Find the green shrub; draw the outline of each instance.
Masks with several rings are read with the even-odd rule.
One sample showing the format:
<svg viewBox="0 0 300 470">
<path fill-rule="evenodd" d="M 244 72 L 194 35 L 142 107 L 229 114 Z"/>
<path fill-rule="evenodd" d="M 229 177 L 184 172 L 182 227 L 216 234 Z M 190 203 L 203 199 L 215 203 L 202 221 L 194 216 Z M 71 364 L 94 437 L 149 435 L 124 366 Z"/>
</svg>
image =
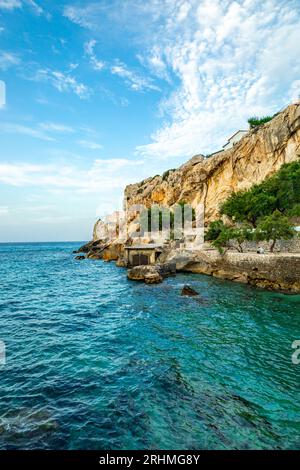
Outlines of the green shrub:
<svg viewBox="0 0 300 470">
<path fill-rule="evenodd" d="M 256 128 L 254 127 L 260 126 L 272 120 L 274 116 L 274 115 L 272 116 L 264 116 L 260 118 L 255 116 L 249 118 L 248 121 L 250 128 Z"/>
<path fill-rule="evenodd" d="M 217 248 L 220 254 L 224 254 L 225 250 L 229 248 L 230 246 L 230 241 L 233 237 L 233 235 L 234 229 L 228 226 L 224 225 L 223 226 L 217 238 L 212 241 L 211 244 L 216 248 Z"/>
<path fill-rule="evenodd" d="M 287 217 L 283 215 L 277 210 L 272 214 L 267 216 L 261 219 L 254 233 L 255 240 L 260 241 L 266 240 L 267 241 L 272 241 L 270 248 L 270 251 L 273 252 L 276 243 L 278 239 L 292 239 L 295 235 L 295 231 Z"/>
<path fill-rule="evenodd" d="M 222 231 L 225 226 L 222 220 L 218 220 L 211 222 L 207 231 L 205 235 L 205 241 L 211 241 L 216 240 Z"/>
<path fill-rule="evenodd" d="M 220 212 L 230 217 L 236 222 L 245 222 L 250 223 L 255 227 L 259 219 L 265 216 L 269 215 L 278 209 L 282 214 L 289 215 L 292 211 L 299 212 L 297 208 L 300 204 L 300 162 L 296 161 L 282 166 L 278 172 L 258 185 L 255 185 L 247 191 L 241 191 L 231 194 L 229 198 L 221 205 Z"/>
</svg>

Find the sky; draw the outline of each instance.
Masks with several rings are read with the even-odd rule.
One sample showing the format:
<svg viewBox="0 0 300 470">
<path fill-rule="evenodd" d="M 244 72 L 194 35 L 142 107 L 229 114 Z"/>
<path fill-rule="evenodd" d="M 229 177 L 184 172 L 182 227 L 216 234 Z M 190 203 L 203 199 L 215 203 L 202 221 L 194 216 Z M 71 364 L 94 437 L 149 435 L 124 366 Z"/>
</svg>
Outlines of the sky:
<svg viewBox="0 0 300 470">
<path fill-rule="evenodd" d="M 281 110 L 300 96 L 300 0 L 91 0 L 62 1 L 44 0 L 0 0 L 0 242 L 86 240 L 91 239 L 93 223 L 99 218 L 122 206 L 123 189 L 127 185 L 178 166 L 196 154 L 208 155 L 221 148 L 237 129 L 246 129 L 249 116 L 271 114 Z"/>
</svg>

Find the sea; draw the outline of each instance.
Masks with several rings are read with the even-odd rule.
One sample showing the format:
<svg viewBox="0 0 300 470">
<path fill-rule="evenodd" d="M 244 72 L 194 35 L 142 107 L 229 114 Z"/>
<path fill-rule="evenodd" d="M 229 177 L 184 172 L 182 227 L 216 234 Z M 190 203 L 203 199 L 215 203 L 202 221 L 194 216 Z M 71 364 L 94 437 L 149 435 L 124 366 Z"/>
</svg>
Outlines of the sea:
<svg viewBox="0 0 300 470">
<path fill-rule="evenodd" d="M 275 293 L 203 275 L 183 273 L 165 280 L 162 284 L 150 285 L 127 280 L 125 269 L 100 260 L 77 261 L 73 253 L 82 243 L 64 243 L 0 244 L 0 449 L 162 449 L 300 449 L 300 365 L 292 345 L 300 336 L 300 296 Z M 180 292 L 186 283 L 199 292 L 199 297 L 183 297 Z"/>
</svg>

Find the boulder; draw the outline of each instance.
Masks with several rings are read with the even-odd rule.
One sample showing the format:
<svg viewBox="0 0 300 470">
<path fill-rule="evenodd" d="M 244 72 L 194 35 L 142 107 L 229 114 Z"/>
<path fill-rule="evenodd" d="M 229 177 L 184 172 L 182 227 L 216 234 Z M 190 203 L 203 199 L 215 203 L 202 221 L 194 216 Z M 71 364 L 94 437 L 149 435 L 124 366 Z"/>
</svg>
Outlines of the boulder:
<svg viewBox="0 0 300 470">
<path fill-rule="evenodd" d="M 175 264 L 169 263 L 164 264 L 136 266 L 128 270 L 128 279 L 135 280 L 143 281 L 149 284 L 157 283 L 161 282 L 165 277 L 176 274 L 176 268 Z"/>
<path fill-rule="evenodd" d="M 147 265 L 144 265 L 140 266 L 136 266 L 128 270 L 127 275 L 128 279 L 132 280 L 141 281 L 145 281 L 145 277 L 147 276 L 154 275 L 160 275 L 156 267 Z"/>
<path fill-rule="evenodd" d="M 189 286 L 187 285 L 185 285 L 182 290 L 181 293 L 182 296 L 198 296 L 199 294 L 198 292 Z"/>
<path fill-rule="evenodd" d="M 85 256 L 81 255 L 77 256 L 76 255 L 75 260 L 82 260 L 86 259 Z"/>
<path fill-rule="evenodd" d="M 146 274 L 144 279 L 146 284 L 154 284 L 161 283 L 163 280 L 162 276 L 157 272 L 156 273 L 152 273 Z"/>
</svg>

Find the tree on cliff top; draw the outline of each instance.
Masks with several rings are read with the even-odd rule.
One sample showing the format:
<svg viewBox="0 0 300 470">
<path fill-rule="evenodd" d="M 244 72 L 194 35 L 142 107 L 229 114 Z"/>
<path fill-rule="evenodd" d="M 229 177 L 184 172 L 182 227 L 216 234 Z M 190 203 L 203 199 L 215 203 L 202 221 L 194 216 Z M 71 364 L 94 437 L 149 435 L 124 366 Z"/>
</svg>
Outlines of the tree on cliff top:
<svg viewBox="0 0 300 470">
<path fill-rule="evenodd" d="M 273 252 L 278 239 L 292 239 L 295 235 L 295 231 L 291 225 L 289 219 L 285 216 L 281 214 L 277 209 L 274 213 L 261 219 L 254 233 L 255 240 L 260 241 L 266 240 L 267 241 L 271 241 L 270 251 Z"/>
</svg>

